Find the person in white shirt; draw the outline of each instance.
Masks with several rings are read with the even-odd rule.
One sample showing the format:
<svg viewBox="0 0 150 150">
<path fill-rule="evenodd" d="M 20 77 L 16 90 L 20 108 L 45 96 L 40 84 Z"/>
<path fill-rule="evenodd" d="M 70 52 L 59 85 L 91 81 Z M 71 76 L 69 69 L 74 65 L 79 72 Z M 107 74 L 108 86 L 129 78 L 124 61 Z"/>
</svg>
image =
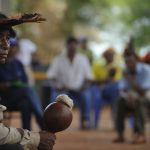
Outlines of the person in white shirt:
<svg viewBox="0 0 150 150">
<path fill-rule="evenodd" d="M 2 105 L 0 105 L 0 150 L 23 150 L 21 149 L 28 150 L 52 150 L 55 143 L 56 138 L 55 134 L 45 131 L 35 132 L 27 130 L 20 128 L 16 128 L 5 126 L 3 123 L 3 111 L 6 110 L 6 107 Z M 0 13 L 0 64 L 5 64 L 9 51 L 10 47 L 9 38 L 11 37 L 15 37 L 15 32 L 12 28 L 12 26 L 26 22 L 30 21 L 31 22 L 36 22 L 40 20 L 41 18 L 42 20 L 41 15 L 37 14 L 26 14 L 23 16 L 11 19 L 4 15 L 5 14 Z M 27 20 L 26 18 L 27 16 Z"/>
<path fill-rule="evenodd" d="M 33 72 L 31 67 L 32 55 L 37 51 L 37 47 L 36 44 L 31 41 L 32 40 L 26 39 L 20 39 L 19 42 L 19 50 L 16 56 L 16 57 L 23 65 L 25 70 L 28 77 L 29 86 L 30 84 L 31 86 L 34 85 L 35 81 L 34 82 Z"/>
<path fill-rule="evenodd" d="M 90 127 L 90 108 L 91 102 L 89 89 L 90 85 L 90 81 L 92 77 L 91 68 L 90 69 L 90 64 L 87 57 L 82 54 L 78 53 L 77 54 L 77 49 L 78 43 L 77 39 L 73 37 L 69 37 L 66 42 L 66 53 L 61 54 L 55 58 L 51 65 L 50 66 L 47 73 L 49 79 L 51 79 L 52 88 L 52 92 L 51 94 L 53 98 L 52 99 L 58 94 L 62 93 L 66 93 L 75 100 L 75 103 L 79 106 L 81 114 L 81 127 L 82 129 L 86 129 Z"/>
</svg>

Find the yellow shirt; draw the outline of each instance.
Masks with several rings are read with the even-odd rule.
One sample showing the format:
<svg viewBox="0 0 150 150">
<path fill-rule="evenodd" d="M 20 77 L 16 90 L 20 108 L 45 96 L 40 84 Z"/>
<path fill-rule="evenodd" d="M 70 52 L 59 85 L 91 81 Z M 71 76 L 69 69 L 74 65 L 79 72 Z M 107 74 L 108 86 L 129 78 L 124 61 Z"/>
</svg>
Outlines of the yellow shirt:
<svg viewBox="0 0 150 150">
<path fill-rule="evenodd" d="M 102 81 L 108 79 L 109 75 L 109 70 L 114 69 L 116 70 L 114 77 L 113 76 L 114 81 L 116 81 L 120 79 L 121 79 L 122 75 L 122 71 L 121 67 L 114 62 L 110 64 L 103 63 L 97 62 L 93 64 L 92 68 L 94 79 L 97 80 Z"/>
</svg>

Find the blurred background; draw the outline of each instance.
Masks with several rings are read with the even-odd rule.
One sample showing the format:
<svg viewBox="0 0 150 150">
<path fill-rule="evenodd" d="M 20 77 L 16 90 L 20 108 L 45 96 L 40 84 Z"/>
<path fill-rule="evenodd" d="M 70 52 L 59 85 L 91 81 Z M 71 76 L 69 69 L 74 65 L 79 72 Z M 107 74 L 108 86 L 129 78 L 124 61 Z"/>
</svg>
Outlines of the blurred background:
<svg viewBox="0 0 150 150">
<path fill-rule="evenodd" d="M 42 0 L 44 1 L 36 0 L 25 0 L 27 1 L 19 0 L 0 0 L 0 5 L 1 9 L 9 15 L 11 15 L 29 12 L 38 12 L 42 14 L 47 20 L 47 22 L 37 25 L 31 24 L 26 29 L 25 25 L 17 27 L 18 34 L 22 37 L 29 37 L 36 43 L 38 48 L 38 52 L 42 58 L 41 62 L 45 64 L 49 62 L 53 57 L 59 53 L 64 43 L 65 37 L 72 34 L 78 37 L 84 36 L 88 37 L 90 42 L 90 46 L 94 53 L 97 58 L 106 48 L 111 46 L 115 47 L 117 51 L 122 52 L 126 44 L 131 36 L 133 36 L 135 40 L 135 45 L 138 52 L 143 55 L 149 50 L 150 20 L 150 12 L 149 10 L 150 4 L 149 0 L 143 0 L 142 2 L 137 0 L 99 0 L 84 0 L 82 1 L 78 0 L 74 1 L 70 0 Z"/>
<path fill-rule="evenodd" d="M 39 24 L 27 24 L 15 27 L 18 39 L 23 43 L 22 47 L 29 45 L 29 49 L 34 52 L 31 57 L 31 70 L 28 72 L 30 84 L 35 88 L 39 95 L 42 102 L 42 106 L 45 108 L 48 103 L 49 105 L 51 94 L 51 83 L 47 77 L 47 71 L 56 56 L 62 53 L 66 46 L 65 43 L 67 37 L 71 35 L 80 40 L 84 38 L 88 40 L 88 47 L 92 54 L 92 61 L 90 65 L 95 62 L 104 62 L 104 52 L 107 50 L 113 49 L 117 55 L 115 58 L 121 69 L 125 64 L 122 56 L 126 47 L 130 48 L 142 59 L 150 60 L 150 55 L 147 54 L 150 52 L 150 0 L 73 0 L 0 0 L 0 11 L 9 16 L 17 15 L 25 13 L 39 13 L 47 19 L 47 21 Z M 111 149 L 120 150 L 150 150 L 150 120 L 147 116 L 146 129 L 146 133 L 147 143 L 140 145 L 130 145 L 130 141 L 133 136 L 131 131 L 133 127 L 132 117 L 130 120 L 126 120 L 126 125 L 127 127 L 125 135 L 129 140 L 123 144 L 111 143 L 117 134 L 114 130 L 114 125 L 111 113 L 112 109 L 110 105 L 105 105 L 101 114 L 101 122 L 98 123 L 98 127 L 90 130 L 79 130 L 79 113 L 76 108 L 73 110 L 74 116 L 72 124 L 67 131 L 58 134 L 58 138 L 54 150 L 76 150 L 80 149 L 95 150 L 107 150 Z M 16 127 L 21 127 L 20 115 L 15 109 L 14 117 L 7 122 Z M 35 118 L 33 115 L 32 124 L 32 130 L 40 130 L 35 121 Z M 7 115 L 6 113 L 6 119 L 11 119 Z M 22 60 L 25 55 L 20 55 Z M 25 60 L 24 65 L 28 65 Z M 29 72 L 32 71 L 32 76 Z"/>
</svg>

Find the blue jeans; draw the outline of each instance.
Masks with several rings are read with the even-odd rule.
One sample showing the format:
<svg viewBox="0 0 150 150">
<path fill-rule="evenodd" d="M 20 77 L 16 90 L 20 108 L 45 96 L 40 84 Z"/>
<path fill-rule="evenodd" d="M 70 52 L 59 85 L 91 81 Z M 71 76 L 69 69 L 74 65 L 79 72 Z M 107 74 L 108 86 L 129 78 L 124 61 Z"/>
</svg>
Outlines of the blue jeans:
<svg viewBox="0 0 150 150">
<path fill-rule="evenodd" d="M 30 130 L 31 128 L 31 116 L 32 112 L 34 113 L 37 121 L 39 125 L 42 129 L 44 128 L 43 121 L 43 111 L 42 107 L 41 102 L 37 93 L 33 88 L 29 87 L 23 87 L 19 88 L 12 88 L 8 91 L 5 93 L 1 93 L 2 99 L 2 104 L 9 108 L 9 107 L 12 108 L 17 106 L 20 110 L 22 114 L 22 118 L 23 128 L 26 129 Z"/>
<path fill-rule="evenodd" d="M 93 115 L 94 119 L 94 125 L 92 125 L 96 128 L 97 128 L 100 115 L 102 106 L 105 104 L 110 104 L 112 107 L 113 112 L 112 115 L 113 119 L 114 117 L 114 102 L 117 98 L 119 95 L 118 86 L 118 82 L 114 82 L 112 83 L 101 86 L 102 85 L 92 85 L 91 89 L 92 97 L 93 105 L 94 117 Z"/>
<path fill-rule="evenodd" d="M 101 92 L 101 87 L 97 85 L 92 85 L 91 87 L 91 91 L 92 95 L 91 93 L 92 97 L 92 113 L 93 111 L 92 116 L 92 127 L 96 128 L 97 126 L 100 114 L 102 105 L 103 105 L 102 93 Z"/>
<path fill-rule="evenodd" d="M 88 123 L 88 127 L 90 127 L 90 120 L 91 104 L 91 93 L 89 89 L 89 88 L 82 91 L 75 91 L 71 90 L 65 91 L 61 91 L 54 88 L 52 88 L 51 91 L 51 99 L 52 101 L 50 102 L 53 102 L 59 94 L 66 94 L 70 96 L 73 100 L 75 105 L 79 107 L 80 112 L 80 116 L 81 124 L 81 126 L 83 121 L 87 121 Z"/>
<path fill-rule="evenodd" d="M 113 82 L 108 84 L 107 84 L 102 87 L 102 96 L 105 102 L 111 105 L 113 105 L 115 99 L 118 98 L 119 95 L 118 82 Z"/>
</svg>

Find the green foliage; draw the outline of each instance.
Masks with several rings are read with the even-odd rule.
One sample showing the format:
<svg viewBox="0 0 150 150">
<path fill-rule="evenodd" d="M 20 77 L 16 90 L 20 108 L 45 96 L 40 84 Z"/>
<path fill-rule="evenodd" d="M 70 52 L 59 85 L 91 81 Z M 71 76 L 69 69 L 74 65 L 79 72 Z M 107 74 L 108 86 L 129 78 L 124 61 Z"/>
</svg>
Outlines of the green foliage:
<svg viewBox="0 0 150 150">
<path fill-rule="evenodd" d="M 149 40 L 150 38 L 150 4 L 149 0 L 141 0 L 143 1 L 137 0 L 128 0 L 128 6 L 130 10 L 130 14 L 124 18 L 122 19 L 125 19 L 124 22 L 125 23 L 131 28 L 132 28 L 135 33 L 139 33 L 134 35 L 135 39 L 135 42 L 137 47 L 144 46 L 150 44 Z"/>
<path fill-rule="evenodd" d="M 56 53 L 58 46 L 53 46 L 56 41 L 61 41 L 68 35 L 72 34 L 75 26 L 79 23 L 83 25 L 94 26 L 100 30 L 109 30 L 112 25 L 112 30 L 118 28 L 114 25 L 122 23 L 122 25 L 119 31 L 121 36 L 125 36 L 122 34 L 128 34 L 130 31 L 135 38 L 135 43 L 138 48 L 150 44 L 149 40 L 150 38 L 150 4 L 149 0 L 91 0 L 36 0 L 13 0 L 12 3 L 13 12 L 40 12 L 46 16 L 47 20 L 47 24 L 42 25 L 39 27 L 44 26 L 42 36 L 43 42 L 38 42 L 41 43 L 45 46 L 44 49 L 51 49 L 52 52 Z M 40 40 L 35 38 L 34 38 L 36 34 L 33 33 L 33 26 L 29 26 L 32 28 L 27 28 L 23 26 L 20 28 L 25 32 L 23 33 L 31 36 L 36 41 Z M 49 39 L 54 42 L 50 44 L 46 43 L 46 39 Z M 64 6 L 65 3 L 65 8 L 60 12 L 61 6 L 61 2 Z M 58 5 L 60 7 L 55 7 Z"/>
</svg>

